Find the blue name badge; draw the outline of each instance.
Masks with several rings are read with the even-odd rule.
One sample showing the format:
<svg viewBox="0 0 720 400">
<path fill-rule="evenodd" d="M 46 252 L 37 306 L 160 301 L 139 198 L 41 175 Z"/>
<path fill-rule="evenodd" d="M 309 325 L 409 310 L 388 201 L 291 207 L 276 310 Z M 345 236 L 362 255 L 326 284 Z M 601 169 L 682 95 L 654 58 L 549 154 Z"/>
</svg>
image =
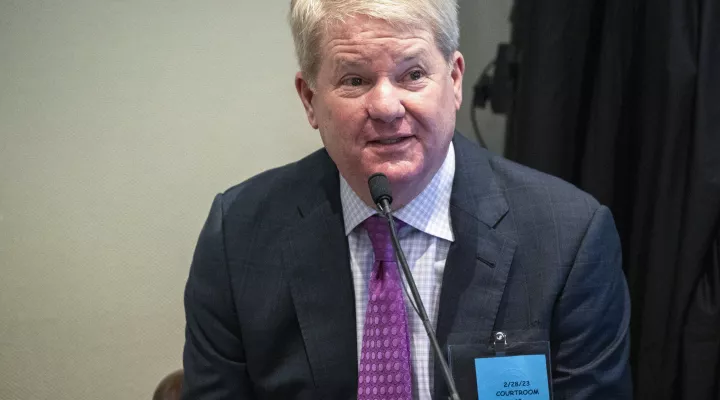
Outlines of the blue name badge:
<svg viewBox="0 0 720 400">
<path fill-rule="evenodd" d="M 530 355 L 520 355 L 497 357 L 475 358 L 475 369 L 477 382 L 478 400 L 498 400 L 502 399 L 519 400 L 550 400 L 550 396 L 548 384 L 547 362 L 545 354 L 534 354 Z"/>
</svg>

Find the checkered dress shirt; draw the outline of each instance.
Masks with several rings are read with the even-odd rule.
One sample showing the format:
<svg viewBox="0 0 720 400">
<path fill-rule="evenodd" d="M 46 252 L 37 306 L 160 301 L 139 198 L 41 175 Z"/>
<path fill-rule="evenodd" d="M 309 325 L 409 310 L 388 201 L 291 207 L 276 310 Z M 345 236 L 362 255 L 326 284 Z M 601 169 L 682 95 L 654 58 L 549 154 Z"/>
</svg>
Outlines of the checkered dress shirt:
<svg viewBox="0 0 720 400">
<path fill-rule="evenodd" d="M 394 212 L 394 216 L 407 224 L 398 234 L 401 246 L 404 251 L 420 295 L 425 306 L 432 326 L 436 326 L 442 278 L 450 245 L 454 240 L 451 224 L 449 206 L 451 192 L 455 171 L 455 153 L 451 142 L 446 158 L 441 167 L 426 188 L 406 206 Z M 361 223 L 377 212 L 364 203 L 350 187 L 346 180 L 341 176 L 341 198 L 344 218 L 345 232 L 348 237 L 350 260 L 355 292 L 356 314 L 357 346 L 358 356 L 361 351 L 365 316 L 368 299 L 368 283 L 374 259 L 372 245 Z M 406 296 L 405 300 L 411 339 L 411 358 L 413 370 L 413 397 L 420 400 L 431 399 L 433 387 L 433 361 L 431 345 L 420 319 L 415 312 Z"/>
</svg>

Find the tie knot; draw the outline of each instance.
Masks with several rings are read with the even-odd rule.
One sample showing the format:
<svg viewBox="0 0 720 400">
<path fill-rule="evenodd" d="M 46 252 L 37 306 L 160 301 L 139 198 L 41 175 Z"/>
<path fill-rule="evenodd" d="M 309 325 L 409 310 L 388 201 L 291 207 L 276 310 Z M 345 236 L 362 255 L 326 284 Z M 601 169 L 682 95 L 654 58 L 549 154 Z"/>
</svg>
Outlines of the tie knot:
<svg viewBox="0 0 720 400">
<path fill-rule="evenodd" d="M 363 227 L 366 229 L 372 244 L 376 261 L 383 261 L 394 262 L 396 261 L 392 244 L 392 240 L 388 223 L 386 219 L 378 215 L 374 215 L 363 221 Z M 406 223 L 394 218 L 396 230 L 400 230 Z"/>
</svg>

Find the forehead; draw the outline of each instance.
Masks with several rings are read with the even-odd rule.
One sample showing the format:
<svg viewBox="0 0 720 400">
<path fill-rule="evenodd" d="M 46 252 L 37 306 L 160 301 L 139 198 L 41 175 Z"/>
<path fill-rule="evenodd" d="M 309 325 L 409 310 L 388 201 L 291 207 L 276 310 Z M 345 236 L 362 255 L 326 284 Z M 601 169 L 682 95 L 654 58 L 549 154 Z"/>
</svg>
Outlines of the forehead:
<svg viewBox="0 0 720 400">
<path fill-rule="evenodd" d="M 365 62 L 377 59 L 381 57 L 389 57 L 395 60 L 408 58 L 429 57 L 438 52 L 432 34 L 428 29 L 418 27 L 400 26 L 395 26 L 385 21 L 363 17 L 353 17 L 344 22 L 331 24 L 326 31 L 321 46 L 321 56 L 324 62 L 329 61 L 333 64 L 342 63 Z"/>
</svg>

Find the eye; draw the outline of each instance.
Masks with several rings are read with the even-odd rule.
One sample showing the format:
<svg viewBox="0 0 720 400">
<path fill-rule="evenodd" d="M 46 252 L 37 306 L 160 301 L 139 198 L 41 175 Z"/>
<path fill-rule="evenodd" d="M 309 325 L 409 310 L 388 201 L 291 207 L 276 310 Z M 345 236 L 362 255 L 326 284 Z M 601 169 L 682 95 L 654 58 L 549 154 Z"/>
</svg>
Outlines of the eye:
<svg viewBox="0 0 720 400">
<path fill-rule="evenodd" d="M 363 79 L 358 77 L 348 77 L 350 78 L 345 78 L 342 82 L 342 84 L 347 86 L 358 87 L 363 85 L 364 83 Z"/>
<path fill-rule="evenodd" d="M 407 74 L 407 78 L 411 81 L 417 81 L 425 77 L 425 73 L 422 70 L 416 69 Z"/>
</svg>

